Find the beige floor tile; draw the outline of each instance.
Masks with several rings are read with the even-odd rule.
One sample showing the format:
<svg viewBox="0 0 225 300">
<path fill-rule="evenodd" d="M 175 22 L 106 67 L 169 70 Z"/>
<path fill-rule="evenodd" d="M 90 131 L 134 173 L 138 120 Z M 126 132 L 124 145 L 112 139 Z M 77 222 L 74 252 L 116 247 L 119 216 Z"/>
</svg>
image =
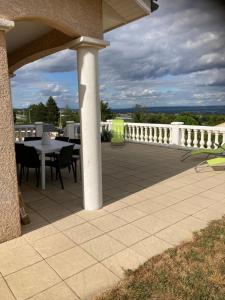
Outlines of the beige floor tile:
<svg viewBox="0 0 225 300">
<path fill-rule="evenodd" d="M 0 279 L 0 299 L 3 300 L 15 300 L 15 299 L 12 293 L 8 287 L 5 281 L 1 276 Z"/>
<path fill-rule="evenodd" d="M 178 223 L 181 229 L 188 230 L 194 232 L 194 231 L 198 231 L 206 227 L 207 226 L 207 222 L 200 220 L 192 216 L 190 216 L 182 220 Z"/>
<path fill-rule="evenodd" d="M 104 290 L 109 288 L 118 282 L 118 277 L 116 276 L 101 264 L 97 264 L 66 280 L 66 282 L 75 292 L 81 299 L 89 299 L 95 295 L 103 291 Z M 95 277 L 94 274 L 98 274 Z"/>
<path fill-rule="evenodd" d="M 157 202 L 151 200 L 147 200 L 143 202 L 138 204 L 134 205 L 134 207 L 142 211 L 143 212 L 150 214 L 160 210 L 164 208 L 165 208 L 165 204 L 161 204 Z"/>
<path fill-rule="evenodd" d="M 156 236 L 165 241 L 171 244 L 176 245 L 180 244 L 181 242 L 191 240 L 192 238 L 192 232 L 188 230 L 181 228 L 180 224 L 178 223 L 177 223 L 155 234 Z"/>
<path fill-rule="evenodd" d="M 196 195 L 205 191 L 205 189 L 201 187 L 191 184 L 190 185 L 184 186 L 182 189 L 182 190 L 192 194 Z"/>
<path fill-rule="evenodd" d="M 109 235 L 120 242 L 128 246 L 130 246 L 135 243 L 147 237 L 148 235 L 148 233 L 143 231 L 136 227 L 131 224 L 130 224 L 123 226 L 112 231 L 107 234 Z"/>
<path fill-rule="evenodd" d="M 142 264 L 145 262 L 146 258 L 140 255 L 136 252 L 128 248 L 120 252 L 103 261 L 102 263 L 115 274 L 119 277 L 122 278 L 124 275 L 124 271 L 128 270 L 133 270 L 137 268 Z"/>
<path fill-rule="evenodd" d="M 38 228 L 40 227 L 48 224 L 48 221 L 38 214 L 33 211 L 31 212 L 28 211 L 29 216 L 30 220 L 30 224 L 24 225 L 22 227 L 23 232 L 28 232 L 32 229 L 34 228 Z"/>
<path fill-rule="evenodd" d="M 176 199 L 180 201 L 181 201 L 188 198 L 192 196 L 194 194 L 185 191 L 181 189 L 177 189 L 173 191 L 172 191 L 167 194 L 168 197 L 171 197 Z"/>
<path fill-rule="evenodd" d="M 132 225 L 133 225 L 143 230 L 144 231 L 150 233 L 148 234 L 153 234 L 169 226 L 170 225 L 169 223 L 165 221 L 160 219 L 157 217 L 150 215 L 152 216 L 147 216 L 132 223 Z"/>
<path fill-rule="evenodd" d="M 151 188 L 151 190 L 159 193 L 160 194 L 164 194 L 171 191 L 172 189 L 173 191 L 173 187 L 171 187 L 167 185 L 162 183 L 160 183 L 153 185 Z"/>
<path fill-rule="evenodd" d="M 127 196 L 122 198 L 121 201 L 127 204 L 128 205 L 133 205 L 139 203 L 140 203 L 145 200 L 147 196 L 143 194 L 141 194 L 137 192 L 138 193 L 131 194 Z"/>
<path fill-rule="evenodd" d="M 99 210 L 90 211 L 84 210 L 80 210 L 82 211 L 77 212 L 77 215 L 84 219 L 88 221 L 93 220 L 97 218 L 101 217 L 107 214 L 108 212 L 103 209 L 99 209 Z"/>
<path fill-rule="evenodd" d="M 213 199 L 215 202 L 223 200 L 225 200 L 225 197 L 224 192 L 218 192 L 214 189 L 209 189 L 211 190 L 208 190 L 204 192 L 199 194 L 199 196 L 203 197 L 204 199 L 205 197 L 208 198 Z"/>
<path fill-rule="evenodd" d="M 202 209 L 197 206 L 189 203 L 188 204 L 185 200 L 183 201 L 178 203 L 170 207 L 172 209 L 176 210 L 176 211 L 184 213 L 190 215 L 195 213 L 200 210 Z"/>
<path fill-rule="evenodd" d="M 42 199 L 31 202 L 28 203 L 29 207 L 31 207 L 33 209 L 38 211 L 38 210 L 47 208 L 48 207 L 54 206 L 56 203 L 48 198 L 46 197 L 42 198 Z"/>
<path fill-rule="evenodd" d="M 16 246 L 13 247 L 6 243 L 0 247 L 0 271 L 2 274 L 4 276 L 11 273 L 15 272 L 23 268 L 42 260 L 42 257 L 30 246 L 26 243 L 16 247 Z"/>
<path fill-rule="evenodd" d="M 39 293 L 61 281 L 58 275 L 48 266 L 46 262 L 40 262 L 38 263 L 12 274 L 5 277 L 8 284 L 13 293 L 18 300 L 23 300 L 33 296 Z"/>
<path fill-rule="evenodd" d="M 101 230 L 105 232 L 107 232 L 115 229 L 121 226 L 126 224 L 126 222 L 118 217 L 111 214 L 109 214 L 107 215 L 91 221 L 89 222 L 92 224 Z"/>
<path fill-rule="evenodd" d="M 125 207 L 127 207 L 127 204 L 121 201 L 113 201 L 113 202 L 105 204 L 104 206 L 104 210 L 106 210 L 108 212 L 112 212 L 116 211 Z"/>
<path fill-rule="evenodd" d="M 88 223 L 83 223 L 85 224 L 82 224 L 64 231 L 64 234 L 74 241 L 76 244 L 80 244 L 92 239 L 98 236 L 103 234 L 104 233 L 94 226 Z"/>
<path fill-rule="evenodd" d="M 185 200 L 187 204 L 188 202 L 189 204 L 197 206 L 202 209 L 214 204 L 216 200 L 205 197 L 202 197 L 198 195 L 196 196 L 194 196 Z"/>
<path fill-rule="evenodd" d="M 152 236 L 140 242 L 139 242 L 131 247 L 130 249 L 134 251 L 140 255 L 148 259 L 156 255 L 160 254 L 169 248 L 173 246 L 172 245 L 156 237 Z"/>
<path fill-rule="evenodd" d="M 51 223 L 51 224 L 59 230 L 62 231 L 70 228 L 81 224 L 85 222 L 86 221 L 75 214 L 71 214 L 70 216 L 66 216 L 56 220 L 52 220 Z"/>
<path fill-rule="evenodd" d="M 174 210 L 175 209 L 169 208 L 167 208 L 153 214 L 153 216 L 154 216 L 168 223 L 172 224 L 177 222 L 186 217 L 187 217 L 187 214 L 182 213 Z"/>
<path fill-rule="evenodd" d="M 54 227 L 51 225 L 47 224 L 39 227 L 35 229 L 30 229 L 30 231 L 26 233 L 25 232 L 23 236 L 29 243 L 33 244 L 36 241 L 42 238 L 58 233 L 58 230 Z"/>
<path fill-rule="evenodd" d="M 130 222 L 134 221 L 143 217 L 146 216 L 146 213 L 137 209 L 133 207 L 129 206 L 129 207 L 124 208 L 113 213 L 113 214 L 122 219 L 125 221 Z"/>
<path fill-rule="evenodd" d="M 77 300 L 79 299 L 64 282 L 63 282 L 56 285 L 37 295 L 29 299 L 34 300 Z"/>
<path fill-rule="evenodd" d="M 63 203 L 65 200 L 69 200 L 76 201 L 77 199 L 77 197 L 69 192 L 66 191 L 66 190 L 58 189 L 56 191 L 48 193 L 48 197 L 50 197 L 50 198 L 58 203 L 63 204 Z M 66 184 L 65 187 L 67 189 L 68 187 Z M 75 190 L 75 187 L 73 184 L 74 188 Z"/>
<path fill-rule="evenodd" d="M 70 249 L 51 257 L 46 260 L 49 265 L 59 274 L 62 279 L 65 279 L 73 275 L 94 264 L 98 262 L 80 247 L 75 247 L 71 249 Z"/>
<path fill-rule="evenodd" d="M 125 248 L 125 246 L 120 243 L 109 236 L 108 235 L 104 235 L 99 237 L 98 237 L 83 244 L 80 246 L 84 249 L 91 255 L 97 259 L 99 261 L 100 261 L 116 253 Z"/>
<path fill-rule="evenodd" d="M 165 193 L 167 194 L 161 195 L 159 196 L 154 199 L 155 204 L 156 203 L 159 203 L 160 205 L 164 205 L 164 207 L 167 207 L 176 203 L 180 202 L 182 200 L 179 200 L 175 197 L 168 194 L 170 193 Z"/>
<path fill-rule="evenodd" d="M 23 201 L 24 199 L 25 203 L 27 203 L 39 200 L 45 197 L 43 194 L 38 191 L 34 190 L 30 188 L 31 189 L 25 189 L 24 193 L 22 190 Z"/>
<path fill-rule="evenodd" d="M 61 205 L 55 204 L 54 206 L 43 208 L 45 209 L 39 209 L 38 212 L 39 214 L 48 220 L 50 220 L 54 219 L 58 217 L 59 218 L 60 216 L 60 218 L 67 215 L 67 216 L 71 214 L 70 211 L 62 207 Z"/>
<path fill-rule="evenodd" d="M 201 220 L 209 222 L 210 221 L 214 220 L 219 219 L 224 215 L 224 211 L 220 211 L 214 208 L 210 207 L 206 208 L 200 211 L 193 215 L 193 217 L 195 217 Z"/>
<path fill-rule="evenodd" d="M 58 253 L 66 250 L 71 248 L 75 246 L 75 245 L 71 240 L 61 233 L 56 233 L 58 234 L 51 235 L 51 236 L 40 239 L 33 243 L 33 247 L 40 253 L 42 257 L 46 258 L 54 255 Z"/>
</svg>

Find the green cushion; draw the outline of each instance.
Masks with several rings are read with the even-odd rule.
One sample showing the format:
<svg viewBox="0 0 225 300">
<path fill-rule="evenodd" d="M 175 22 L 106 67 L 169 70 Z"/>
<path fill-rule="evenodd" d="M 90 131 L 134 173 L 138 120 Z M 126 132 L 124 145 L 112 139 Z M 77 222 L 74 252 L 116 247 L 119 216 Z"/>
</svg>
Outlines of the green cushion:
<svg viewBox="0 0 225 300">
<path fill-rule="evenodd" d="M 212 167 L 214 166 L 225 165 L 225 157 L 217 157 L 219 158 L 215 158 L 208 160 L 207 161 L 208 165 Z"/>
<path fill-rule="evenodd" d="M 225 149 L 222 149 L 225 148 L 225 144 L 224 144 L 222 145 L 221 146 L 221 147 L 219 147 L 215 149 L 202 149 L 192 150 L 191 153 L 192 155 L 205 154 L 222 154 L 225 150 Z M 220 148 L 222 147 L 223 147 L 224 148 Z"/>
<path fill-rule="evenodd" d="M 124 142 L 124 120 L 117 119 L 112 121 L 112 136 L 111 143 L 116 144 L 120 144 Z"/>
</svg>

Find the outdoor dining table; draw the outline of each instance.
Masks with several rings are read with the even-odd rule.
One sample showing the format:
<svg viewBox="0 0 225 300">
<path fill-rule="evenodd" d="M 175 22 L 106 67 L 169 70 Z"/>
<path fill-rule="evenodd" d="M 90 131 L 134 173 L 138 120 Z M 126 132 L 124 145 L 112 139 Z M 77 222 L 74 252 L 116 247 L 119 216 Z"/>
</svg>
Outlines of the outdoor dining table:
<svg viewBox="0 0 225 300">
<path fill-rule="evenodd" d="M 42 140 L 37 140 L 33 141 L 28 141 L 24 142 L 24 145 L 27 146 L 31 146 L 35 148 L 38 153 L 41 157 L 41 182 L 42 190 L 45 190 L 46 186 L 45 171 L 45 155 L 50 153 L 57 152 L 61 152 L 59 151 L 63 148 L 62 147 L 73 145 L 72 143 L 60 141 L 58 140 L 50 140 L 49 139 L 48 144 L 42 144 Z M 81 146 L 77 144 L 74 145 L 74 150 L 82 148 L 81 147 Z"/>
</svg>

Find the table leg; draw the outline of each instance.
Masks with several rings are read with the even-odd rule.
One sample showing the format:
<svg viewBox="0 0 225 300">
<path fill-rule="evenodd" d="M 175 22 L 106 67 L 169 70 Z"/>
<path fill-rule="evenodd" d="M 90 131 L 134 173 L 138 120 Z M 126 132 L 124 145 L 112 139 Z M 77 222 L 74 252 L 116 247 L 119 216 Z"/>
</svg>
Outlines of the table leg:
<svg viewBox="0 0 225 300">
<path fill-rule="evenodd" d="M 45 153 L 42 153 L 41 156 L 41 174 L 42 186 L 42 190 L 45 190 Z"/>
</svg>

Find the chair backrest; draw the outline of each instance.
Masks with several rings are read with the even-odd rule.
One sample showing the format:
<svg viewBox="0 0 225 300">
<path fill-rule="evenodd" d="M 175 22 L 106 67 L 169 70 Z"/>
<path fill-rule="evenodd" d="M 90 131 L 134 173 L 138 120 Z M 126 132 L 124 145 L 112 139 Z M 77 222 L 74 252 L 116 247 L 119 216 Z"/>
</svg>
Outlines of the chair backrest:
<svg viewBox="0 0 225 300">
<path fill-rule="evenodd" d="M 39 167 L 40 166 L 40 162 L 39 157 L 35 148 L 33 147 L 28 146 L 24 146 L 23 155 L 22 154 L 22 159 L 21 163 L 26 167 L 31 168 Z"/>
<path fill-rule="evenodd" d="M 63 141 L 64 142 L 68 142 L 69 140 L 69 138 L 67 137 L 58 136 L 54 138 L 56 139 L 55 140 Z"/>
<path fill-rule="evenodd" d="M 81 145 L 81 140 L 79 139 L 69 139 L 69 142 L 75 144 Z"/>
<path fill-rule="evenodd" d="M 62 147 L 61 151 L 60 149 L 60 155 L 59 153 L 58 159 L 59 167 L 62 168 L 67 167 L 71 162 L 72 161 L 73 149 L 74 146 L 73 145 L 69 145 L 69 146 Z"/>
<path fill-rule="evenodd" d="M 114 119 L 116 120 L 112 120 L 112 137 L 111 142 L 114 143 L 120 143 L 124 141 L 124 120 L 118 119 Z"/>
<path fill-rule="evenodd" d="M 16 162 L 17 164 L 22 162 L 24 150 L 24 144 L 16 143 L 15 144 L 15 148 L 16 158 Z"/>
<path fill-rule="evenodd" d="M 41 140 L 41 137 L 26 137 L 25 136 L 24 141 L 30 141 Z"/>
</svg>

